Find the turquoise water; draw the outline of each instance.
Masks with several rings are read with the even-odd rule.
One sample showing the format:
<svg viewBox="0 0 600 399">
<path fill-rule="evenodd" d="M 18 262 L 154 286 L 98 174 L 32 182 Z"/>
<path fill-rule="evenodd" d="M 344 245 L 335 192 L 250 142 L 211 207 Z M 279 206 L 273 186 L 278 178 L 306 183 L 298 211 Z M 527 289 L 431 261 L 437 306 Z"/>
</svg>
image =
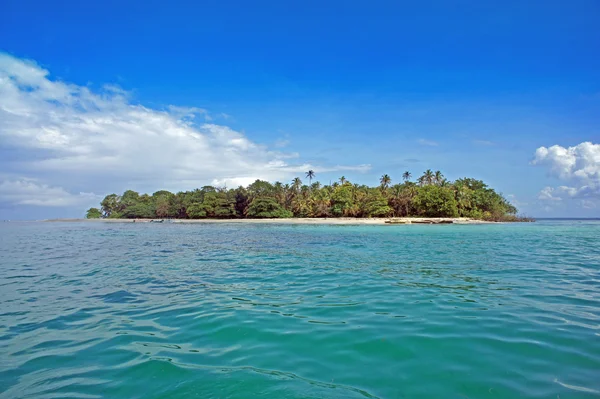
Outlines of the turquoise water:
<svg viewBox="0 0 600 399">
<path fill-rule="evenodd" d="M 600 221 L 544 221 L 533 224 L 465 226 L 313 226 L 236 224 L 206 225 L 67 223 L 0 223 L 0 398 L 246 398 L 255 396 L 269 398 L 600 398 Z"/>
</svg>

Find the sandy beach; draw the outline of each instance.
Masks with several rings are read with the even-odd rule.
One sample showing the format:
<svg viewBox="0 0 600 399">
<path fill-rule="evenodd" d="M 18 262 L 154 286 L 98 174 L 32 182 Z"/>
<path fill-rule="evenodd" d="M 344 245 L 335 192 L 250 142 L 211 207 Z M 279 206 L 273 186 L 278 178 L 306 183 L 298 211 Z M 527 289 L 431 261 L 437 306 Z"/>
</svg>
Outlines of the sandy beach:
<svg viewBox="0 0 600 399">
<path fill-rule="evenodd" d="M 319 224 L 324 225 L 391 225 L 420 224 L 476 224 L 497 223 L 467 218 L 416 218 L 413 217 L 409 218 L 289 218 L 267 219 L 54 219 L 44 220 L 47 222 L 89 222 L 112 223 L 143 223 L 158 222 L 179 224 L 218 223 L 240 223 L 245 224 L 249 223 L 260 224 L 306 224 L 315 225 Z"/>
</svg>

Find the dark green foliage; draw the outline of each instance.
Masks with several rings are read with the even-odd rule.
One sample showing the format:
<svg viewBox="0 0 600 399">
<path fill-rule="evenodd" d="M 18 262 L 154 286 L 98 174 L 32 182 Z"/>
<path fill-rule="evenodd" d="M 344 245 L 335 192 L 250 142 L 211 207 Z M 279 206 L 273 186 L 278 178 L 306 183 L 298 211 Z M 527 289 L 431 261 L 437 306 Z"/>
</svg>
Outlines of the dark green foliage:
<svg viewBox="0 0 600 399">
<path fill-rule="evenodd" d="M 364 217 L 383 217 L 390 216 L 392 212 L 392 208 L 388 204 L 387 200 L 379 190 L 371 190 L 367 196 L 364 205 L 364 209 L 362 213 Z"/>
<path fill-rule="evenodd" d="M 125 207 L 120 214 L 121 219 L 122 218 L 134 219 L 139 218 L 155 218 L 155 210 L 151 204 L 142 203 L 138 203 Z"/>
<path fill-rule="evenodd" d="M 403 183 L 391 185 L 392 177 L 383 174 L 377 187 L 353 184 L 344 177 L 330 185 L 321 185 L 318 181 L 305 186 L 298 177 L 286 184 L 279 182 L 272 184 L 266 181 L 258 180 L 248 186 L 229 190 L 208 186 L 191 191 L 173 193 L 163 190 L 150 195 L 128 190 L 122 196 L 111 194 L 105 197 L 101 203 L 101 209 L 91 208 L 86 217 L 127 218 L 274 218 L 301 217 L 382 217 L 395 216 L 454 217 L 458 216 L 497 221 L 517 221 L 517 209 L 502 196 L 479 180 L 468 178 L 459 179 L 453 182 L 446 179 L 440 171 L 428 170 L 417 179 L 417 183 L 410 181 L 410 171 L 402 174 Z M 306 172 L 309 182 L 316 175 Z"/>
<path fill-rule="evenodd" d="M 413 200 L 413 205 L 419 216 L 432 217 L 455 217 L 459 216 L 456 202 L 453 191 L 449 188 L 432 185 L 425 185 L 427 186 L 420 187 L 417 194 Z"/>
<path fill-rule="evenodd" d="M 336 187 L 331 198 L 331 211 L 332 215 L 337 216 L 350 216 L 353 210 L 352 208 L 354 203 L 353 199 L 352 190 L 352 186 L 346 185 L 342 185 Z"/>
<path fill-rule="evenodd" d="M 228 198 L 225 192 L 208 191 L 210 192 L 205 193 L 204 198 L 202 203 L 194 203 L 188 207 L 187 211 L 189 218 L 231 218 L 236 216 L 235 207 L 234 208 L 235 203 Z"/>
<path fill-rule="evenodd" d="M 120 197 L 116 194 L 110 194 L 105 197 L 101 203 L 101 208 L 102 212 L 105 217 L 111 217 L 112 213 L 118 212 L 120 200 Z"/>
<path fill-rule="evenodd" d="M 247 209 L 246 215 L 251 218 L 289 218 L 293 217 L 293 213 L 283 208 L 274 198 L 268 197 L 257 197 L 252 201 Z"/>
<path fill-rule="evenodd" d="M 100 209 L 96 208 L 89 208 L 86 214 L 86 218 L 89 219 L 95 219 L 100 218 L 102 217 L 102 213 Z"/>
</svg>

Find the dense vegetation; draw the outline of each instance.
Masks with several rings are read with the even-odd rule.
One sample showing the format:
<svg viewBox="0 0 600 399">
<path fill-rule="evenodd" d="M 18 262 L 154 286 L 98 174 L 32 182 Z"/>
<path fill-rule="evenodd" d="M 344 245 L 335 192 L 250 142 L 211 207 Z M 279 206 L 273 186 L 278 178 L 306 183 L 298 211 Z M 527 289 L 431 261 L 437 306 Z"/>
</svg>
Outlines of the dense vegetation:
<svg viewBox="0 0 600 399">
<path fill-rule="evenodd" d="M 300 178 L 295 178 L 290 184 L 274 183 L 258 180 L 248 186 L 230 189 L 207 186 L 191 191 L 173 193 L 162 190 L 150 195 L 128 190 L 123 195 L 111 194 L 105 197 L 101 203 L 101 209 L 92 208 L 87 211 L 87 218 L 279 218 L 302 217 L 322 218 L 327 217 L 401 217 L 412 216 L 435 217 L 466 217 L 488 220 L 516 220 L 517 209 L 503 197 L 481 181 L 465 177 L 450 183 L 440 172 L 427 171 L 413 183 L 410 172 L 403 173 L 403 183 L 393 185 L 390 176 L 383 174 L 377 187 L 353 184 L 344 177 L 332 184 L 323 186 L 318 182 L 311 182 L 315 176 L 313 170 L 306 173 L 310 185 L 304 185 Z"/>
</svg>

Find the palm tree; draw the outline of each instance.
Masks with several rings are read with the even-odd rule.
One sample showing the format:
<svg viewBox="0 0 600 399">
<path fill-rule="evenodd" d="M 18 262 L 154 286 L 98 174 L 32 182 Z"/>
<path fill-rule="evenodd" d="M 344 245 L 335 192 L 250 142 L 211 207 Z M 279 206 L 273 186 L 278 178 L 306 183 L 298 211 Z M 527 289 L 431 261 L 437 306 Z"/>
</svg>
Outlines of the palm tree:
<svg viewBox="0 0 600 399">
<path fill-rule="evenodd" d="M 282 183 L 278 181 L 273 184 L 273 186 L 274 192 L 277 199 L 280 204 L 280 205 L 285 206 L 285 201 L 286 195 L 284 187 Z"/>
<path fill-rule="evenodd" d="M 292 187 L 294 191 L 298 192 L 301 186 L 302 186 L 302 182 L 300 178 L 298 177 L 297 177 L 292 180 Z"/>
<path fill-rule="evenodd" d="M 427 184 L 425 185 L 433 184 L 435 177 L 434 173 L 430 170 L 432 169 L 427 169 L 421 177 L 422 179 L 423 180 L 419 182 L 422 184 Z"/>
<path fill-rule="evenodd" d="M 411 177 L 411 173 L 409 171 L 405 171 L 402 176 L 403 180 L 405 181 L 409 181 Z"/>
<path fill-rule="evenodd" d="M 409 182 L 403 191 L 405 214 L 408 216 L 409 214 L 410 205 L 413 199 L 417 194 L 417 188 L 415 183 Z"/>
<path fill-rule="evenodd" d="M 306 172 L 306 176 L 309 180 L 309 185 L 313 184 L 312 183 L 312 180 L 315 176 L 315 172 L 312 170 L 308 170 L 310 171 Z"/>
<path fill-rule="evenodd" d="M 343 175 L 341 178 L 340 176 L 339 182 L 340 180 L 340 184 L 344 185 L 347 181 L 347 180 Z"/>
<path fill-rule="evenodd" d="M 389 175 L 385 174 L 380 178 L 380 187 L 384 190 L 388 188 L 391 182 L 391 179 Z"/>
<path fill-rule="evenodd" d="M 440 170 L 436 171 L 434 175 L 434 179 L 436 184 L 440 184 L 445 180 L 443 175 Z"/>
</svg>

